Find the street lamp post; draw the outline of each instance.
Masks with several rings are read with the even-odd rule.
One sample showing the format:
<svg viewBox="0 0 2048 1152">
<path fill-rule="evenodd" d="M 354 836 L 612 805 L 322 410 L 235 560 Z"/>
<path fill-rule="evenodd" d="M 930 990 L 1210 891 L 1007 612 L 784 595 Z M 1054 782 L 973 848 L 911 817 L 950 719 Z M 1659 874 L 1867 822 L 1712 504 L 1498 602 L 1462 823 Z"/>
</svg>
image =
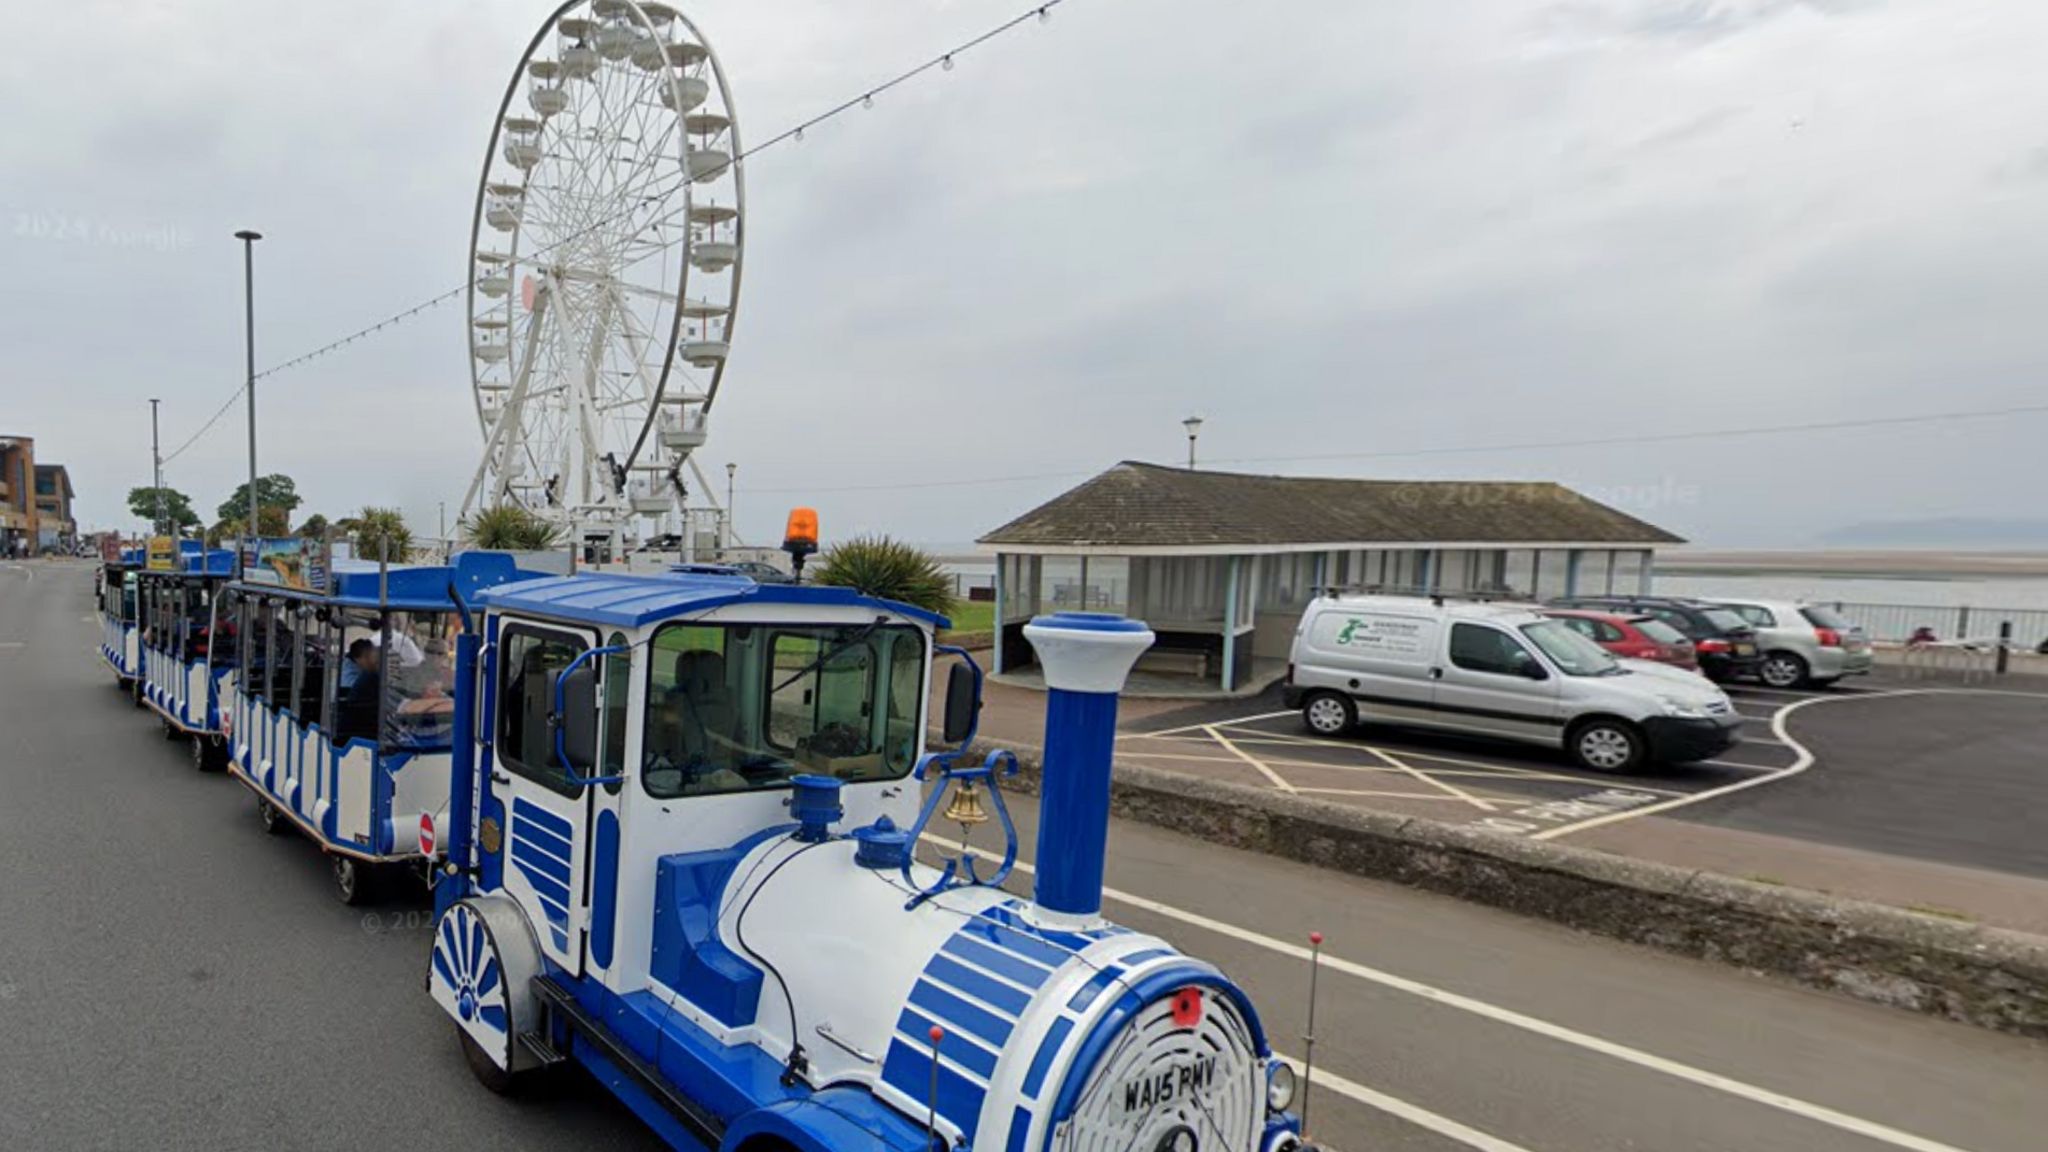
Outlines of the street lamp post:
<svg viewBox="0 0 2048 1152">
<path fill-rule="evenodd" d="M 1182 422 L 1187 434 L 1188 442 L 1188 469 L 1193 471 L 1196 467 L 1196 444 L 1200 429 L 1204 421 L 1201 416 L 1191 416 L 1186 418 Z"/>
<path fill-rule="evenodd" d="M 727 478 L 727 498 L 725 508 L 725 538 L 723 547 L 730 550 L 734 537 L 733 527 L 734 513 L 734 491 L 737 463 L 728 462 L 725 466 Z"/>
<path fill-rule="evenodd" d="M 253 332 L 253 243 L 263 237 L 253 230 L 240 230 L 234 236 L 243 242 L 245 253 L 245 304 L 246 388 L 249 469 L 248 520 L 244 535 L 251 542 L 250 549 L 259 535 L 259 509 L 257 485 L 257 450 L 254 337 Z"/>
<path fill-rule="evenodd" d="M 155 509 L 154 534 L 163 534 L 166 515 L 159 433 L 159 398 L 151 398 L 149 402 L 152 410 L 152 443 L 154 502 Z"/>
</svg>

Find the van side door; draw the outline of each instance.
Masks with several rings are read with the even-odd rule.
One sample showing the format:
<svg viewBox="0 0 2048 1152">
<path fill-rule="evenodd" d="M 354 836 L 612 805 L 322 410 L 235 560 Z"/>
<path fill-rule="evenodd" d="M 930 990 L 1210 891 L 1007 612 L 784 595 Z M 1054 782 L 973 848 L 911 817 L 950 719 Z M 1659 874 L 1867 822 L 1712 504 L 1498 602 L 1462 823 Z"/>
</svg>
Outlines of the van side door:
<svg viewBox="0 0 2048 1152">
<path fill-rule="evenodd" d="M 1435 705 L 1442 723 L 1469 730 L 1546 743 L 1560 743 L 1562 736 L 1559 675 L 1549 668 L 1526 639 L 1508 629 L 1477 621 L 1454 621 L 1450 624 L 1438 677 Z"/>
<path fill-rule="evenodd" d="M 1440 642 L 1438 621 L 1432 616 L 1334 604 L 1315 615 L 1306 633 L 1311 659 L 1298 666 L 1296 682 L 1348 692 L 1363 720 L 1426 725 L 1435 721 L 1432 702 L 1437 688 L 1432 675 Z"/>
</svg>

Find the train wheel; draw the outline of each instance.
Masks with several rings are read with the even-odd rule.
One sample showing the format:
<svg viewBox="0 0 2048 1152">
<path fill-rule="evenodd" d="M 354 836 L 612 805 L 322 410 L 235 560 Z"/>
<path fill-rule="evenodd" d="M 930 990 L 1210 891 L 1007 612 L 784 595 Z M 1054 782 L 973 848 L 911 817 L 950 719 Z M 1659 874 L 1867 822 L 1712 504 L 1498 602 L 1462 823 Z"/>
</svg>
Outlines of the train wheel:
<svg viewBox="0 0 2048 1152">
<path fill-rule="evenodd" d="M 377 873 L 374 866 L 345 855 L 333 854 L 332 858 L 332 871 L 336 895 L 345 905 L 357 906 L 370 902 L 376 885 Z"/>
<path fill-rule="evenodd" d="M 547 1065 L 531 1045 L 521 1043 L 519 1037 L 546 1027 L 532 991 L 533 977 L 543 970 L 539 950 L 524 912 L 508 898 L 495 895 L 465 899 L 452 905 L 436 921 L 428 978 L 428 991 L 455 1023 L 466 1063 L 479 1082 L 495 1093 L 511 1094 L 524 1088 Z"/>
<path fill-rule="evenodd" d="M 290 825 L 268 799 L 258 799 L 258 817 L 266 832 L 273 835 L 279 835 L 289 830 Z"/>
<path fill-rule="evenodd" d="M 472 1073 L 481 1084 L 494 1093 L 507 1096 L 516 1095 L 524 1082 L 523 1077 L 498 1066 L 484 1049 L 470 1034 L 459 1021 L 456 1029 L 465 1062 Z"/>
</svg>

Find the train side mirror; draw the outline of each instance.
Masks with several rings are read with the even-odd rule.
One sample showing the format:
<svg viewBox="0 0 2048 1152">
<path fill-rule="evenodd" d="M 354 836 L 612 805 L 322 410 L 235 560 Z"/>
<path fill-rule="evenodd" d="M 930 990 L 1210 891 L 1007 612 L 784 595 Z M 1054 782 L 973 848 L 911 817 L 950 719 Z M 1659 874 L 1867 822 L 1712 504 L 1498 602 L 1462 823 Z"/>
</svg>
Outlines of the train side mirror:
<svg viewBox="0 0 2048 1152">
<path fill-rule="evenodd" d="M 942 741 L 950 745 L 964 744 L 974 733 L 981 705 L 980 692 L 980 678 L 971 664 L 963 660 L 950 665 L 943 709 Z"/>
<path fill-rule="evenodd" d="M 585 662 L 577 665 L 561 676 L 558 682 L 560 711 L 555 718 L 559 729 L 561 755 L 573 775 L 585 775 L 596 764 L 598 715 L 597 674 L 591 663 Z"/>
</svg>

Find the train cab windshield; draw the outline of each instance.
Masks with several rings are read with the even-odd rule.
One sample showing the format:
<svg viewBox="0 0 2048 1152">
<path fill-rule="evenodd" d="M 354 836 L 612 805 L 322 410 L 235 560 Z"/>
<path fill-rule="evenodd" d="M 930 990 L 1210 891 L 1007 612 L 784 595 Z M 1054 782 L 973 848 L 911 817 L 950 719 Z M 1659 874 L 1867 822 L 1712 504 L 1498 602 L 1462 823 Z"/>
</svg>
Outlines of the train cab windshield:
<svg viewBox="0 0 2048 1152">
<path fill-rule="evenodd" d="M 896 779 L 908 774 L 917 758 L 924 689 L 925 639 L 919 628 L 876 624 L 841 626 L 763 624 L 718 626 L 672 625 L 657 631 L 648 649 L 650 664 L 641 764 L 643 787 L 657 799 L 784 787 L 793 774 L 828 774 L 850 782 Z"/>
</svg>

